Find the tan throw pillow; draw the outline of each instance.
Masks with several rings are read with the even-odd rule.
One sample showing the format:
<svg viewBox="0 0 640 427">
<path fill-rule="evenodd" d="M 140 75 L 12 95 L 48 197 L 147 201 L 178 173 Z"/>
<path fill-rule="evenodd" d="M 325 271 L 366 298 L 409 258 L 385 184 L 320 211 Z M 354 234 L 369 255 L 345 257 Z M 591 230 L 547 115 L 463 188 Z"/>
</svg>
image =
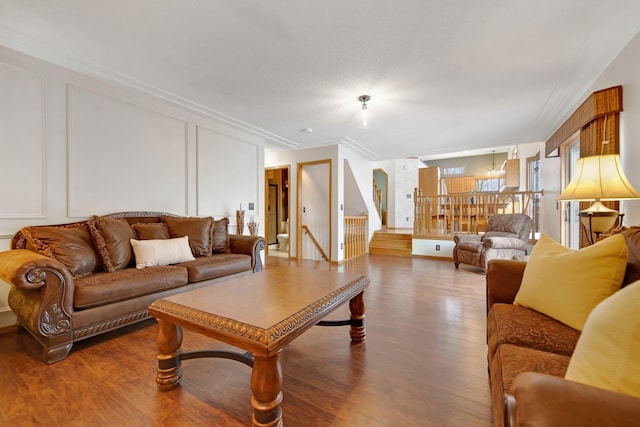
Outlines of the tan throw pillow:
<svg viewBox="0 0 640 427">
<path fill-rule="evenodd" d="M 212 250 L 212 254 L 221 253 L 230 253 L 230 244 L 228 230 L 228 226 L 229 222 L 228 218 L 224 218 L 219 220 L 215 220 L 213 223 Z"/>
<path fill-rule="evenodd" d="M 188 237 L 184 237 L 162 240 L 139 240 L 131 239 L 130 243 L 134 251 L 136 263 L 136 268 L 140 269 L 153 266 L 174 264 L 181 262 L 191 261 L 195 259 L 189 246 Z"/>
<path fill-rule="evenodd" d="M 640 280 L 622 289 L 603 301 L 592 311 L 587 320 L 570 361 L 565 377 L 566 379 L 601 388 L 640 397 Z"/>
<path fill-rule="evenodd" d="M 207 256 L 212 254 L 212 227 L 213 217 L 200 218 L 192 217 L 175 217 L 163 215 L 162 220 L 168 227 L 171 238 L 189 236 L 189 242 L 192 252 L 195 257 Z"/>
<path fill-rule="evenodd" d="M 66 266 L 74 277 L 86 275 L 101 270 L 102 264 L 94 247 L 87 223 L 81 223 L 65 226 L 43 226 L 25 227 L 21 231 L 26 240 L 26 247 L 46 256 L 52 257 Z"/>
<path fill-rule="evenodd" d="M 165 239 L 169 239 L 170 237 L 169 231 L 167 225 L 164 223 L 136 223 L 131 226 L 138 240 L 149 240 L 153 239 L 158 240 Z"/>
<path fill-rule="evenodd" d="M 129 241 L 135 237 L 132 229 L 128 222 L 122 219 L 104 218 L 96 216 L 92 216 L 88 222 L 90 231 L 95 243 L 96 248 L 103 262 L 104 268 L 107 272 L 112 272 L 120 270 L 129 266 L 134 261 L 134 255 Z"/>
<path fill-rule="evenodd" d="M 624 276 L 627 259 L 627 247 L 622 235 L 613 235 L 591 246 L 574 251 L 556 242 L 543 234 L 533 249 L 524 271 L 522 282 L 514 303 L 543 313 L 577 330 L 581 330 L 590 312 L 596 305 L 619 289 Z"/>
</svg>

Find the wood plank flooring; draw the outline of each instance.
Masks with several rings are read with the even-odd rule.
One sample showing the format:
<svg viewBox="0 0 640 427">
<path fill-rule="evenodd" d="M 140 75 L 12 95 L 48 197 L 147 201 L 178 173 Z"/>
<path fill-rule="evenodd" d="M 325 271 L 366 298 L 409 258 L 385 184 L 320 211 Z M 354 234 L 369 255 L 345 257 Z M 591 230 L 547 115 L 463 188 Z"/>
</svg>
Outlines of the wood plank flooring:
<svg viewBox="0 0 640 427">
<path fill-rule="evenodd" d="M 315 327 L 297 339 L 285 349 L 281 358 L 283 371 L 283 420 L 287 427 L 334 426 L 380 427 L 400 426 L 492 426 L 486 356 L 484 276 L 470 266 L 455 270 L 452 262 L 411 257 L 367 255 L 338 266 L 330 266 L 325 262 L 302 262 L 311 269 L 333 268 L 357 272 L 370 276 L 371 284 L 365 294 L 367 338 L 364 344 L 350 345 L 347 327 Z M 184 361 L 181 387 L 168 392 L 157 391 L 155 384 L 155 321 L 149 321 L 75 344 L 68 358 L 51 366 L 41 363 L 39 347 L 27 332 L 0 335 L 0 426 L 246 426 L 251 424 L 250 368 L 234 361 L 218 359 L 199 359 Z M 222 348 L 221 343 L 185 330 L 183 350 Z M 267 257 L 266 267 L 294 262 L 283 258 Z M 330 319 L 348 318 L 348 307 L 341 307 Z"/>
</svg>

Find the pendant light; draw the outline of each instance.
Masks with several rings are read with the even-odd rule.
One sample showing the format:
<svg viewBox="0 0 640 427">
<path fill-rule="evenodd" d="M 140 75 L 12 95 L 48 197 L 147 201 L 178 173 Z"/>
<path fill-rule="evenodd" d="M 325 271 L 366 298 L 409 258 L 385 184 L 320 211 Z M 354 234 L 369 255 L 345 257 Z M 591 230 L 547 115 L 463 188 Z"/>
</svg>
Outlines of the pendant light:
<svg viewBox="0 0 640 427">
<path fill-rule="evenodd" d="M 362 95 L 358 97 L 358 101 L 362 102 L 360 118 L 359 123 L 359 127 L 362 129 L 367 129 L 369 126 L 369 124 L 368 107 L 366 103 L 372 98 L 368 95 Z"/>
</svg>

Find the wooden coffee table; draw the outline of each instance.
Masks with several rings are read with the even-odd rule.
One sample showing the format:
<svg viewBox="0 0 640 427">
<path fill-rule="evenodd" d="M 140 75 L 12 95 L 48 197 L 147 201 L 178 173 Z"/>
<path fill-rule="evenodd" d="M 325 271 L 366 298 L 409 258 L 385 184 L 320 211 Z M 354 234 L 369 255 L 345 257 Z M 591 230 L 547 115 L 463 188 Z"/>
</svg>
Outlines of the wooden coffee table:
<svg viewBox="0 0 640 427">
<path fill-rule="evenodd" d="M 181 362 L 188 359 L 204 357 L 224 357 L 240 361 L 252 367 L 251 382 L 253 415 L 252 420 L 253 426 L 269 427 L 282 426 L 281 393 L 282 373 L 279 358 L 282 349 L 294 339 L 316 324 L 325 326 L 350 325 L 351 342 L 364 342 L 365 336 L 363 291 L 370 283 L 366 276 L 338 272 L 334 269 L 314 269 L 299 267 L 275 267 L 256 274 L 247 275 L 155 301 L 148 310 L 158 321 L 157 351 L 158 367 L 156 382 L 160 390 L 169 390 L 178 386 L 182 375 Z M 247 352 L 204 351 L 189 353 L 182 353 L 182 327 L 232 345 Z M 350 319 L 342 321 L 320 321 L 324 317 L 348 301 L 350 309 Z"/>
</svg>

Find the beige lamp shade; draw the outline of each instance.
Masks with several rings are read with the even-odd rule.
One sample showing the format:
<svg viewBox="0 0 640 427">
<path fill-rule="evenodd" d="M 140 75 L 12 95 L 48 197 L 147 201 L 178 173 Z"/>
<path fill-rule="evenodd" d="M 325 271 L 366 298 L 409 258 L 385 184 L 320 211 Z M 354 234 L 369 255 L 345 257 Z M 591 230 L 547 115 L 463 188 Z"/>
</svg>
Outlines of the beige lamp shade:
<svg viewBox="0 0 640 427">
<path fill-rule="evenodd" d="M 579 215 L 584 226 L 589 232 L 598 235 L 610 229 L 615 223 L 619 215 L 618 211 L 605 207 L 600 201 L 611 201 L 635 199 L 640 198 L 640 194 L 628 181 L 621 167 L 619 154 L 583 157 L 577 160 L 576 169 L 570 182 L 560 196 L 558 200 L 585 201 L 595 201 L 588 209 L 580 211 Z"/>
<path fill-rule="evenodd" d="M 610 201 L 634 199 L 640 198 L 640 193 L 634 189 L 627 179 L 622 169 L 619 155 L 615 154 L 613 155 L 604 155 L 583 157 L 577 160 L 575 172 L 570 182 L 559 198 L 559 200 L 590 201 Z"/>
</svg>

